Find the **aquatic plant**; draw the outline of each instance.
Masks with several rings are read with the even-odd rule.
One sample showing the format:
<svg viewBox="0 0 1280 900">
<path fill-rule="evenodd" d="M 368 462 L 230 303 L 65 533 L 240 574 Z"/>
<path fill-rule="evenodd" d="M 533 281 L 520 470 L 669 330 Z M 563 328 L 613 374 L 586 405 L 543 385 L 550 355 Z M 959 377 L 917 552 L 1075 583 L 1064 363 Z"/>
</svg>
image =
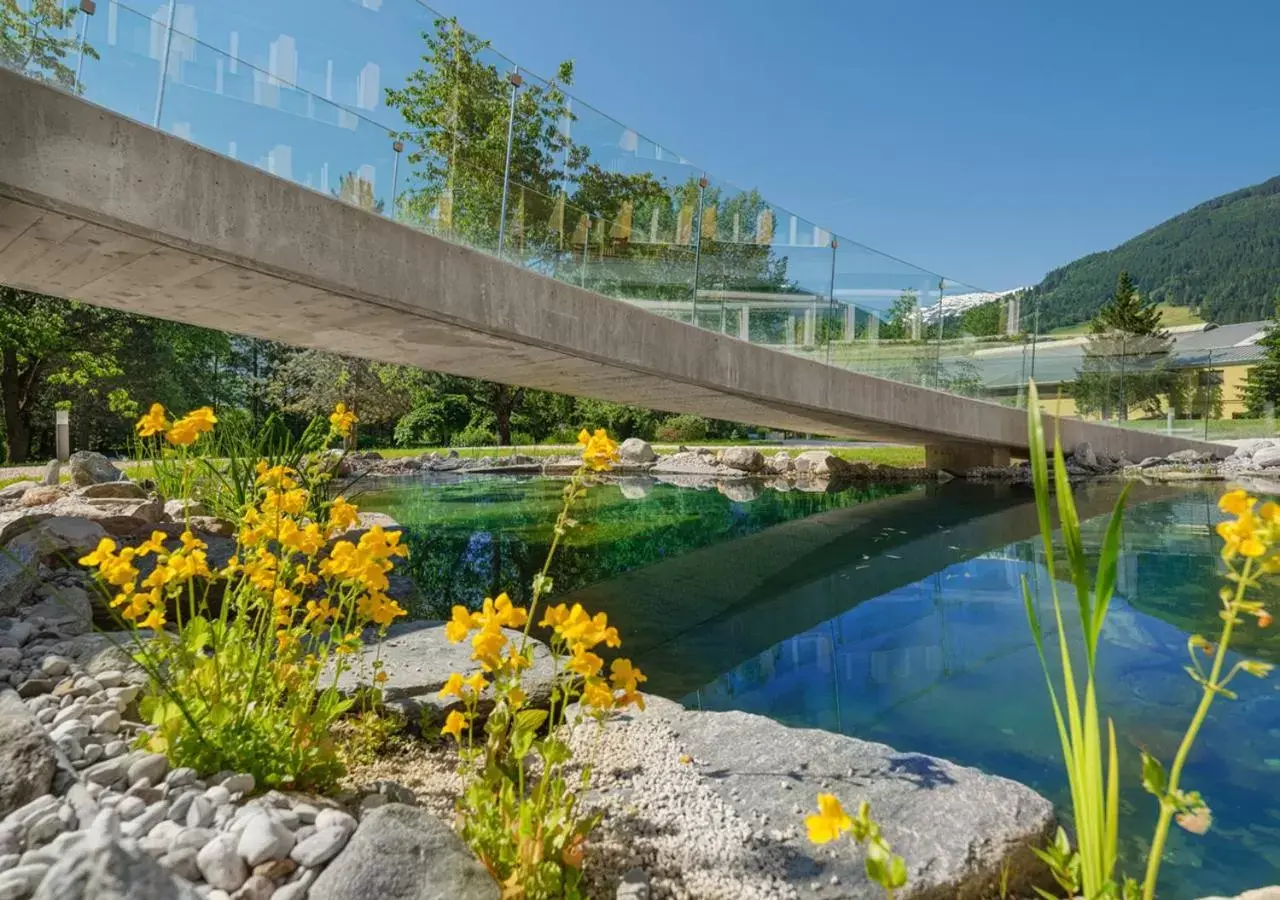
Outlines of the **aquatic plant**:
<svg viewBox="0 0 1280 900">
<path fill-rule="evenodd" d="M 1108 719 L 1105 758 L 1095 678 L 1098 645 L 1115 587 L 1126 490 L 1122 492 L 1109 519 L 1095 574 L 1090 575 L 1060 439 L 1056 434 L 1053 449 L 1053 491 L 1050 487 L 1048 461 L 1036 386 L 1029 384 L 1028 439 L 1039 524 L 1049 573 L 1056 571 L 1050 502 L 1054 494 L 1084 645 L 1083 692 L 1078 685 L 1056 580 L 1049 580 L 1062 671 L 1061 696 L 1044 649 L 1044 630 L 1025 576 L 1022 587 L 1028 621 L 1045 676 L 1068 777 L 1076 835 L 1075 848 L 1062 828 L 1049 847 L 1035 850 L 1069 896 L 1153 900 L 1171 820 L 1193 833 L 1204 833 L 1212 820 L 1207 806 L 1198 792 L 1185 790 L 1181 784 L 1183 766 L 1215 697 L 1235 698 L 1227 686 L 1241 671 L 1262 678 L 1272 669 L 1268 663 L 1239 660 L 1224 677 L 1223 671 L 1234 628 L 1245 625 L 1244 615 L 1253 616 L 1261 628 L 1272 621 L 1262 602 L 1249 597 L 1264 575 L 1280 570 L 1280 556 L 1272 552 L 1280 537 L 1280 505 L 1259 502 L 1240 490 L 1222 496 L 1219 508 L 1236 518 L 1218 525 L 1228 585 L 1220 591 L 1222 630 L 1215 644 L 1197 634 L 1188 638 L 1189 675 L 1203 689 L 1201 698 L 1169 770 L 1144 751 L 1142 755 L 1142 786 L 1159 799 L 1159 814 L 1143 881 L 1116 875 L 1119 822 L 1119 772 L 1114 725 Z M 1208 673 L 1199 660 L 1199 652 L 1213 658 Z"/>
<path fill-rule="evenodd" d="M 582 867 L 587 839 L 600 817 L 582 813 L 580 796 L 590 785 L 591 767 L 583 764 L 572 778 L 573 752 L 568 739 L 570 731 L 591 716 L 602 723 L 611 711 L 644 703 L 637 689 L 646 676 L 627 659 L 615 658 L 606 677 L 603 659 L 592 651 L 602 645 L 619 648 L 621 638 L 604 613 L 588 614 L 579 604 L 547 606 L 538 625 L 550 629 L 549 648 L 554 669 L 549 709 L 531 708 L 522 675 L 534 664 L 534 643 L 528 636 L 540 603 L 553 587 L 548 571 L 562 538 L 577 524 L 570 515 L 574 503 L 585 496 L 591 473 L 605 471 L 618 457 L 617 446 L 602 430 L 580 433 L 583 463 L 564 488 L 563 501 L 543 568 L 533 579 L 529 608 L 514 605 L 505 593 L 485 601 L 480 612 L 454 605 L 445 635 L 455 643 L 468 639 L 481 670 L 467 677 L 453 672 L 439 695 L 460 700 L 464 709 L 449 711 L 442 730 L 459 744 L 464 788 L 457 804 L 461 835 L 503 888 L 503 897 L 540 898 L 581 898 Z M 480 700 L 487 695 L 494 703 L 480 735 L 476 733 Z M 522 629 L 516 636 L 503 629 Z"/>
<path fill-rule="evenodd" d="M 139 738 L 149 749 L 166 754 L 174 766 L 190 766 L 204 773 L 225 770 L 252 773 L 260 786 L 322 789 L 334 785 L 344 768 L 330 729 L 355 702 L 338 691 L 338 677 L 359 659 L 366 627 L 381 632 L 405 611 L 386 594 L 394 559 L 407 553 L 398 533 L 373 526 L 354 541 L 341 536 L 358 522 L 358 509 L 341 497 L 318 504 L 293 468 L 259 459 L 254 468 L 252 495 L 240 513 L 235 553 L 221 568 L 210 565 L 207 544 L 186 525 L 176 539 L 159 529 L 138 546 L 119 547 L 107 537 L 79 563 L 93 568 L 114 612 L 131 634 L 135 658 L 150 677 L 141 707 L 154 729 Z M 170 423 L 158 403 L 137 424 L 143 439 L 160 435 L 178 451 L 173 460 L 184 471 L 203 463 L 196 452 L 218 420 L 206 407 Z M 341 416 L 332 426 L 335 434 L 351 424 Z M 374 682 L 386 680 L 376 661 Z"/>
</svg>

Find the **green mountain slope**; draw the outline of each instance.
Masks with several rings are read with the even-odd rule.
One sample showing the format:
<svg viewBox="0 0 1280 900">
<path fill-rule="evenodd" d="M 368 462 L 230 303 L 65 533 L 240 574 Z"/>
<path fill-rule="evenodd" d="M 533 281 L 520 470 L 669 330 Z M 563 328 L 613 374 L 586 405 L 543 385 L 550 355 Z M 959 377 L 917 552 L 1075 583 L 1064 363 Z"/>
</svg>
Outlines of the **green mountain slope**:
<svg viewBox="0 0 1280 900">
<path fill-rule="evenodd" d="M 1091 254 L 1049 273 L 1031 292 L 1040 303 L 1042 330 L 1088 321 L 1114 290 L 1119 272 L 1127 269 L 1142 294 L 1158 302 L 1195 308 L 1206 321 L 1226 323 L 1263 319 L 1273 314 L 1280 287 L 1280 176 L 1262 183 L 1212 199 L 1164 222 L 1109 251 Z"/>
</svg>

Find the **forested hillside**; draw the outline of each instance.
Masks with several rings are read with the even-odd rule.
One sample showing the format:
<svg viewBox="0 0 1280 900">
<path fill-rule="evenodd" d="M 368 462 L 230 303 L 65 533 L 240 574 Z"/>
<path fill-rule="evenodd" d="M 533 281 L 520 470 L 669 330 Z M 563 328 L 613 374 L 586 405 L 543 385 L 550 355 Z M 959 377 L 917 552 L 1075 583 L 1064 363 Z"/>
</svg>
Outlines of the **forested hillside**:
<svg viewBox="0 0 1280 900">
<path fill-rule="evenodd" d="M 1263 183 L 1214 198 L 1164 222 L 1109 251 L 1092 254 L 1053 271 L 1031 292 L 1041 304 L 1041 326 L 1044 330 L 1089 320 L 1112 294 L 1120 271 L 1128 271 L 1144 299 L 1196 308 L 1206 321 L 1226 323 L 1263 319 L 1272 314 L 1280 287 L 1280 176 Z"/>
</svg>

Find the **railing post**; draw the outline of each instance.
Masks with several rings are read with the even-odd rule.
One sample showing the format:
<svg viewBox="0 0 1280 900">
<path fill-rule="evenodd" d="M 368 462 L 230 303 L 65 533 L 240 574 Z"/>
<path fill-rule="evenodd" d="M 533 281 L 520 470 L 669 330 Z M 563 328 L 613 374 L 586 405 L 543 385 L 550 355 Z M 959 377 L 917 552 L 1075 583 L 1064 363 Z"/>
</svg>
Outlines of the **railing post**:
<svg viewBox="0 0 1280 900">
<path fill-rule="evenodd" d="M 834 237 L 830 240 L 831 256 L 831 261 L 829 283 L 829 300 L 828 319 L 824 333 L 826 337 L 826 361 L 829 365 L 831 361 L 831 333 L 833 329 L 835 312 L 834 289 L 836 266 L 836 255 L 838 247 L 838 240 Z"/>
<path fill-rule="evenodd" d="M 390 217 L 396 220 L 397 216 L 398 182 L 398 166 L 401 154 L 404 146 L 402 140 L 397 139 L 392 143 L 394 153 L 391 192 L 391 204 Z"/>
<path fill-rule="evenodd" d="M 157 93 L 152 126 L 158 129 L 160 124 L 164 95 L 174 27 L 176 0 L 169 0 L 167 15 L 164 44 L 158 79 Z"/>
<path fill-rule="evenodd" d="M 510 173 L 517 94 L 523 80 L 517 66 L 509 76 L 510 90 L 509 112 L 501 202 L 497 252 L 502 258 L 504 251 L 507 209 L 508 205 Z"/>
<path fill-rule="evenodd" d="M 696 219 L 693 226 L 695 254 L 691 301 L 692 307 L 691 324 L 697 327 L 697 298 L 700 273 L 700 261 L 701 237 L 705 188 L 709 184 L 705 175 L 698 180 L 698 207 Z"/>
<path fill-rule="evenodd" d="M 945 290 L 945 279 L 940 278 L 938 285 L 939 298 L 937 304 L 938 328 L 938 343 L 935 356 L 934 385 L 935 389 L 940 389 L 941 361 L 941 350 L 944 333 L 944 312 L 943 301 Z"/>
<path fill-rule="evenodd" d="M 74 79 L 74 90 L 78 95 L 81 91 L 81 76 L 87 40 L 87 30 L 89 17 L 93 16 L 96 10 L 95 0 L 80 0 L 79 8 L 84 14 L 81 23 L 79 42 L 79 52 Z"/>
</svg>

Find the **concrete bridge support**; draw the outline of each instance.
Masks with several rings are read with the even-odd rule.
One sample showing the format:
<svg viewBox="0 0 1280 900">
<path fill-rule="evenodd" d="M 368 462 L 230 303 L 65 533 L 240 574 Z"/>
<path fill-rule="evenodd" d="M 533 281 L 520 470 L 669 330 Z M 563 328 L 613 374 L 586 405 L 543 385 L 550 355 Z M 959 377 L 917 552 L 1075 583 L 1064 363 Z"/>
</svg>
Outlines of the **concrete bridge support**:
<svg viewBox="0 0 1280 900">
<path fill-rule="evenodd" d="M 926 445 L 926 467 L 940 469 L 960 474 L 974 468 L 1000 466 L 1008 466 L 1011 459 L 1010 448 L 969 443 L 956 442 L 952 443 Z"/>
</svg>

